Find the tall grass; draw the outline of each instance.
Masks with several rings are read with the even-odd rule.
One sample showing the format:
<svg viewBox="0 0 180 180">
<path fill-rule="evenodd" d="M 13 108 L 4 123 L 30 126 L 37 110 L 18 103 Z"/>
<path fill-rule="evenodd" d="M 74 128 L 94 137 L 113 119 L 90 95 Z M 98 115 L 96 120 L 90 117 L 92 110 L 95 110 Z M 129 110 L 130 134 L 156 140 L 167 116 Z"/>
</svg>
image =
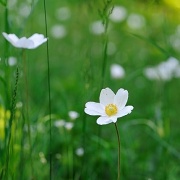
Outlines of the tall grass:
<svg viewBox="0 0 180 180">
<path fill-rule="evenodd" d="M 50 171 L 49 175 L 51 180 L 52 178 L 52 126 L 51 111 L 51 91 L 50 76 L 50 64 L 49 49 L 49 42 L 48 40 L 46 48 L 47 56 L 47 67 L 48 71 L 47 69 L 48 81 L 48 98 L 49 104 L 48 102 L 49 106 L 49 141 L 50 151 L 49 156 L 50 165 L 50 169 L 49 173 Z M 45 25 L 45 32 L 47 38 L 48 36 L 48 28 L 47 15 L 46 4 L 46 0 L 44 0 L 44 9 Z"/>
</svg>

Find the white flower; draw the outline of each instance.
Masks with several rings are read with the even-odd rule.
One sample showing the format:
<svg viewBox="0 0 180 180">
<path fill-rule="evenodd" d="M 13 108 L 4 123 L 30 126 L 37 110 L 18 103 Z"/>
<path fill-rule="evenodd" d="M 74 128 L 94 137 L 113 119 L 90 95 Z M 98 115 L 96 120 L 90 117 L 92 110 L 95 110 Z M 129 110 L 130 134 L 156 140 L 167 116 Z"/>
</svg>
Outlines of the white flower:
<svg viewBox="0 0 180 180">
<path fill-rule="evenodd" d="M 172 79 L 174 77 L 178 77 L 178 71 L 180 64 L 179 66 L 179 62 L 176 58 L 172 57 L 170 57 L 165 61 L 161 62 L 161 63 L 154 67 L 149 67 L 144 70 L 144 73 L 147 78 L 151 80 L 159 80 L 168 81 Z"/>
<path fill-rule="evenodd" d="M 116 22 L 120 22 L 124 20 L 126 18 L 127 14 L 127 12 L 125 8 L 121 6 L 115 6 L 112 11 L 112 12 L 109 17 L 112 21 Z"/>
<path fill-rule="evenodd" d="M 67 7 L 62 7 L 56 10 L 56 14 L 55 14 L 57 18 L 57 19 L 62 20 L 66 20 L 70 18 L 71 16 L 71 12 L 69 8 Z"/>
<path fill-rule="evenodd" d="M 132 29 L 138 29 L 142 28 L 145 24 L 145 19 L 142 15 L 138 14 L 130 14 L 127 20 L 127 22 L 128 26 Z"/>
<path fill-rule="evenodd" d="M 54 122 L 54 126 L 58 128 L 59 127 L 63 127 L 65 124 L 65 120 L 57 120 Z"/>
<path fill-rule="evenodd" d="M 27 38 L 25 37 L 19 38 L 14 34 L 8 34 L 4 32 L 2 33 L 3 35 L 6 39 L 8 41 L 15 47 L 20 48 L 30 49 L 34 49 L 41 45 L 42 44 L 47 41 L 47 38 L 44 37 L 44 35 L 35 33 L 31 37 Z"/>
<path fill-rule="evenodd" d="M 67 32 L 64 26 L 62 25 L 55 25 L 53 26 L 52 26 L 51 30 L 51 34 L 54 38 L 59 39 L 60 39 L 66 36 Z"/>
<path fill-rule="evenodd" d="M 77 119 L 79 117 L 79 113 L 75 111 L 69 111 L 68 116 L 69 114 L 69 117 L 73 120 Z"/>
<path fill-rule="evenodd" d="M 84 150 L 81 146 L 80 148 L 76 149 L 76 155 L 79 156 L 83 156 L 84 154 Z"/>
<path fill-rule="evenodd" d="M 64 126 L 67 130 L 71 130 L 73 128 L 74 124 L 70 122 L 66 122 Z"/>
<path fill-rule="evenodd" d="M 100 35 L 105 32 L 105 28 L 102 22 L 100 21 L 96 21 L 94 22 L 90 25 L 90 29 L 92 33 L 96 35 Z"/>
<path fill-rule="evenodd" d="M 122 66 L 121 66 L 117 64 L 112 64 L 110 68 L 111 77 L 115 79 L 120 79 L 124 77 L 125 75 L 125 71 Z"/>
<path fill-rule="evenodd" d="M 159 80 L 160 78 L 158 73 L 156 69 L 156 68 L 151 67 L 147 67 L 146 69 L 145 67 L 144 74 L 148 79 L 153 80 Z"/>
<path fill-rule="evenodd" d="M 9 66 L 13 66 L 17 64 L 17 59 L 16 58 L 11 56 L 11 57 L 8 58 L 8 62 Z"/>
<path fill-rule="evenodd" d="M 127 102 L 128 98 L 128 91 L 123 89 L 122 88 L 118 90 L 116 94 L 110 89 L 108 88 L 104 88 L 106 89 L 102 89 L 100 95 L 99 99 L 100 103 L 92 102 L 87 102 L 85 105 L 85 113 L 86 113 L 93 116 L 100 116 L 97 120 L 97 124 L 102 125 L 108 124 L 114 122 L 112 123 L 116 123 L 117 119 L 118 118 L 122 117 L 128 114 L 133 110 L 133 106 L 125 106 Z"/>
</svg>

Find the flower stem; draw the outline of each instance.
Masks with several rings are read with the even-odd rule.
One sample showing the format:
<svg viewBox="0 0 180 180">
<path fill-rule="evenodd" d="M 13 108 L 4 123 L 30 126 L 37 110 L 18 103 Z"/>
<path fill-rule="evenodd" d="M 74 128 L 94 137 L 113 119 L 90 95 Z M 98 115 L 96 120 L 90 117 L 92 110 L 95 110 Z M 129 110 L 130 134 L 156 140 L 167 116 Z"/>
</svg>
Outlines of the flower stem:
<svg viewBox="0 0 180 180">
<path fill-rule="evenodd" d="M 117 124 L 118 123 L 115 123 L 115 127 L 117 135 L 118 143 L 118 175 L 117 180 L 120 180 L 120 138 L 118 129 Z"/>
</svg>

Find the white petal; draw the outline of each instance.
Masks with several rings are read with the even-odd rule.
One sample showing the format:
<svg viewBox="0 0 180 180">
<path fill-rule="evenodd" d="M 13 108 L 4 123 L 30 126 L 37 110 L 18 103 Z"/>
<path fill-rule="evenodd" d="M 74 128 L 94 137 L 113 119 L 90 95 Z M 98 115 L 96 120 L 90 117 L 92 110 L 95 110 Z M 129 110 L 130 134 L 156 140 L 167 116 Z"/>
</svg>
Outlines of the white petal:
<svg viewBox="0 0 180 180">
<path fill-rule="evenodd" d="M 106 106 L 108 104 L 112 104 L 114 99 L 115 94 L 114 93 L 111 89 L 107 88 L 101 90 L 99 101 L 100 99 L 100 104 L 102 104 Z"/>
<path fill-rule="evenodd" d="M 124 108 L 127 102 L 128 98 L 128 91 L 121 88 L 122 89 L 119 89 L 114 98 L 114 105 L 115 103 L 118 107 L 119 110 L 120 108 L 120 110 Z"/>
<path fill-rule="evenodd" d="M 8 34 L 4 32 L 2 33 L 6 40 L 7 40 L 14 46 L 16 46 L 16 44 L 19 39 L 15 34 L 9 34 L 8 36 Z"/>
<path fill-rule="evenodd" d="M 112 122 L 116 123 L 118 117 L 116 116 L 111 116 L 113 117 L 109 117 L 109 118 Z"/>
<path fill-rule="evenodd" d="M 102 118 L 102 116 L 97 119 L 97 124 L 101 125 L 105 125 L 113 122 L 110 118 L 109 120 L 109 117 L 106 116 L 106 117 L 103 116 Z"/>
<path fill-rule="evenodd" d="M 25 37 L 21 37 L 23 38 L 20 38 L 16 44 L 16 47 L 23 48 L 31 49 L 35 46 L 34 45 L 33 41 L 30 40 Z"/>
<path fill-rule="evenodd" d="M 30 37 L 28 38 L 34 42 L 34 48 L 35 48 L 41 45 L 42 44 L 47 41 L 47 38 L 44 38 L 44 35 L 35 33 L 36 34 L 34 34 Z"/>
<path fill-rule="evenodd" d="M 127 106 L 125 107 L 121 110 L 118 112 L 117 117 L 122 117 L 126 115 L 131 113 L 134 107 L 132 106 Z"/>
<path fill-rule="evenodd" d="M 85 107 L 85 113 L 89 114 L 90 115 L 105 115 L 105 111 L 103 106 L 99 103 L 91 102 L 87 102 L 85 105 L 86 109 Z"/>
</svg>

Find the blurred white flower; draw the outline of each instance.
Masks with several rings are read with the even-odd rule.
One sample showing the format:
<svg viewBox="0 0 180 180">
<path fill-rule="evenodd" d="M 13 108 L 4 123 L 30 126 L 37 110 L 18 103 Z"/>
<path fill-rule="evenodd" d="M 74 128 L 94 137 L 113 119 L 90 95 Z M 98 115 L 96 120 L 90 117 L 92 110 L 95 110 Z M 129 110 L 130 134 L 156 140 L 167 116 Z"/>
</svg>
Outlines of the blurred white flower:
<svg viewBox="0 0 180 180">
<path fill-rule="evenodd" d="M 66 20 L 70 18 L 71 16 L 71 12 L 69 8 L 67 7 L 62 7 L 56 10 L 56 18 L 59 20 Z"/>
<path fill-rule="evenodd" d="M 179 62 L 176 58 L 172 57 L 169 57 L 166 62 L 168 68 L 172 71 L 178 66 Z"/>
<path fill-rule="evenodd" d="M 60 39 L 66 36 L 67 32 L 65 27 L 62 25 L 54 25 L 53 27 L 52 25 L 51 32 L 52 37 L 57 38 L 55 39 Z"/>
<path fill-rule="evenodd" d="M 67 130 L 71 130 L 73 128 L 74 124 L 71 122 L 66 122 L 64 126 Z"/>
<path fill-rule="evenodd" d="M 79 113 L 75 111 L 69 111 L 68 113 L 69 117 L 73 120 L 77 119 L 79 117 Z"/>
<path fill-rule="evenodd" d="M 22 3 L 19 8 L 19 12 L 18 10 L 20 16 L 24 17 L 22 18 L 28 17 L 31 11 L 31 6 L 25 3 Z"/>
<path fill-rule="evenodd" d="M 103 24 L 102 25 L 102 21 L 97 21 L 93 22 L 90 26 L 90 30 L 93 34 L 98 35 L 100 35 L 105 32 L 105 28 Z"/>
<path fill-rule="evenodd" d="M 168 81 L 172 79 L 174 77 L 178 77 L 179 62 L 176 58 L 172 57 L 171 57 L 167 59 L 167 61 L 162 62 L 156 66 L 155 67 L 151 67 L 145 68 L 144 73 L 147 78 L 151 80 L 159 80 Z"/>
<path fill-rule="evenodd" d="M 17 0 L 10 0 L 8 3 L 8 9 L 13 9 L 17 3 Z"/>
<path fill-rule="evenodd" d="M 4 32 L 2 33 L 6 40 L 10 42 L 13 46 L 18 48 L 33 49 L 37 48 L 39 46 L 47 41 L 47 38 L 43 37 L 45 36 L 41 34 L 37 34 L 37 33 L 32 35 L 31 37 L 27 38 L 25 37 L 19 38 L 14 34 L 8 34 Z"/>
<path fill-rule="evenodd" d="M 158 74 L 156 68 L 150 67 L 146 68 L 145 67 L 144 74 L 148 79 L 152 80 L 156 80 L 160 79 Z"/>
<path fill-rule="evenodd" d="M 142 28 L 145 24 L 145 19 L 142 15 L 136 14 L 130 14 L 127 20 L 127 25 L 132 29 L 138 29 Z"/>
<path fill-rule="evenodd" d="M 174 74 L 174 75 L 176 78 L 180 78 L 180 63 L 176 68 Z"/>
<path fill-rule="evenodd" d="M 80 148 L 77 148 L 76 151 L 76 155 L 81 157 L 82 156 L 84 155 L 84 150 L 81 146 Z"/>
<path fill-rule="evenodd" d="M 39 155 L 41 163 L 43 164 L 47 163 L 47 161 L 43 152 L 39 152 Z"/>
<path fill-rule="evenodd" d="M 54 126 L 58 128 L 61 127 L 63 127 L 65 124 L 65 120 L 57 120 L 54 122 Z"/>
<path fill-rule="evenodd" d="M 85 113 L 94 116 L 100 116 L 97 120 L 97 124 L 101 125 L 105 125 L 114 122 L 112 123 L 116 123 L 117 119 L 131 113 L 132 109 L 133 111 L 133 106 L 125 106 L 127 102 L 128 98 L 128 91 L 121 88 L 121 90 L 120 88 L 116 94 L 114 94 L 114 93 L 111 89 L 107 88 L 103 89 L 102 88 L 99 99 L 100 103 L 92 102 L 87 102 L 85 105 L 85 110 L 84 108 Z"/>
<path fill-rule="evenodd" d="M 16 108 L 22 108 L 23 107 L 23 103 L 19 101 L 19 102 L 16 103 Z"/>
<path fill-rule="evenodd" d="M 112 11 L 112 12 L 109 17 L 111 21 L 112 20 L 114 22 L 120 22 L 124 20 L 126 18 L 127 14 L 126 8 L 121 6 L 115 6 Z"/>
<path fill-rule="evenodd" d="M 110 67 L 110 69 L 111 77 L 115 79 L 120 79 L 124 77 L 125 75 L 125 71 L 123 67 L 118 64 L 112 64 Z"/>
<path fill-rule="evenodd" d="M 17 64 L 17 59 L 14 57 L 10 57 L 9 56 L 8 61 L 9 66 L 13 66 Z"/>
</svg>

